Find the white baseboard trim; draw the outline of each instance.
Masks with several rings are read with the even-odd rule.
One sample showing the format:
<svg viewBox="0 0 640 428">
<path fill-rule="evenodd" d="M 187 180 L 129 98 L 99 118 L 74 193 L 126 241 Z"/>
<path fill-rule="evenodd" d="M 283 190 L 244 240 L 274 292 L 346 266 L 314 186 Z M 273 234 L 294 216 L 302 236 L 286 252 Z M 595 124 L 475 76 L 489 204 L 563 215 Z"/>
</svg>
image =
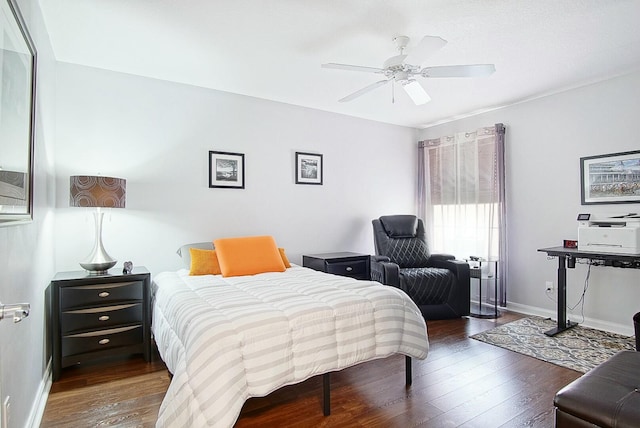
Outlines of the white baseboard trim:
<svg viewBox="0 0 640 428">
<path fill-rule="evenodd" d="M 627 336 L 634 336 L 635 334 L 632 320 L 629 320 L 629 325 L 623 324 L 613 323 L 596 319 L 585 317 L 584 322 L 581 316 L 575 315 L 567 314 L 567 319 L 574 322 L 578 322 L 582 326 L 610 332 Z M 556 311 L 525 305 L 509 302 L 507 304 L 507 310 L 524 314 L 538 316 L 557 320 L 557 315 Z"/>
<path fill-rule="evenodd" d="M 41 381 L 25 427 L 34 428 L 40 427 L 52 382 L 51 360 L 49 360 L 42 379 Z"/>
</svg>

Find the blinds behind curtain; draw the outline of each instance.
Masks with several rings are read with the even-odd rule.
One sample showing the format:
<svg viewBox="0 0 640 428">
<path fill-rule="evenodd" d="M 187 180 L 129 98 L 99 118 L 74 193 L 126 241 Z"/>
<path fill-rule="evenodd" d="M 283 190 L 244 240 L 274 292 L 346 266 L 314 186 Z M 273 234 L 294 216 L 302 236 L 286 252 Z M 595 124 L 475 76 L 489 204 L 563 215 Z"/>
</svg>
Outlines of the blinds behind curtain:
<svg viewBox="0 0 640 428">
<path fill-rule="evenodd" d="M 501 123 L 495 126 L 419 142 L 417 201 L 420 216 L 426 225 L 432 251 L 454 254 L 459 258 L 467 258 L 472 255 L 499 260 L 499 304 L 506 305 L 506 264 L 507 260 L 505 232 L 506 228 L 504 190 L 504 140 L 505 128 Z"/>
</svg>

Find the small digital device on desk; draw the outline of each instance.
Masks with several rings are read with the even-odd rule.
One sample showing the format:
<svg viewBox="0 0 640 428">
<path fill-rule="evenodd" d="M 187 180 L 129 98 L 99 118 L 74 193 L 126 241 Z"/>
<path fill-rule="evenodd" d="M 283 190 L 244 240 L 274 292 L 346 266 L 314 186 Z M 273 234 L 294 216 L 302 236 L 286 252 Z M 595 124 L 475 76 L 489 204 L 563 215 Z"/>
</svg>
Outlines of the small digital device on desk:
<svg viewBox="0 0 640 428">
<path fill-rule="evenodd" d="M 592 214 L 586 213 L 582 213 L 584 214 L 578 214 L 577 220 L 580 221 L 587 221 L 590 219 L 591 215 Z"/>
</svg>

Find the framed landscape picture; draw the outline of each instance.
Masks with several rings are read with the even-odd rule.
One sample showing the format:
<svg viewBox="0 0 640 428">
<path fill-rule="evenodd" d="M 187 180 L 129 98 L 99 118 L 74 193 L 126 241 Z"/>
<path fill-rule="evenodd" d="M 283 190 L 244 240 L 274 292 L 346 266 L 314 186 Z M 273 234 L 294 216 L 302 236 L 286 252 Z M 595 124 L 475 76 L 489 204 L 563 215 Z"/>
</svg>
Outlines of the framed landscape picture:
<svg viewBox="0 0 640 428">
<path fill-rule="evenodd" d="M 229 188 L 244 189 L 245 185 L 245 177 L 244 154 L 227 152 L 209 151 L 209 188 Z"/>
<path fill-rule="evenodd" d="M 581 201 L 582 205 L 597 204 L 640 203 L 640 151 L 631 151 L 597 156 L 584 157 L 580 159 L 581 181 Z"/>
<path fill-rule="evenodd" d="M 322 154 L 305 153 L 301 152 L 295 152 L 296 172 L 296 184 L 308 184 L 323 185 L 323 158 Z"/>
</svg>

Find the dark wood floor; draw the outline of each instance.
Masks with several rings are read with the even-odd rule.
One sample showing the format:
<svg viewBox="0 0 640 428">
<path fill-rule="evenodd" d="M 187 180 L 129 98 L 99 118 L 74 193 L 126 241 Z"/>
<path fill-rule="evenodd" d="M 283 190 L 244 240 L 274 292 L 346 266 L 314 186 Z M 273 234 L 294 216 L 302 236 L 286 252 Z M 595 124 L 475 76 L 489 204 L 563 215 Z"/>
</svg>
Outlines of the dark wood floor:
<svg viewBox="0 0 640 428">
<path fill-rule="evenodd" d="M 251 399 L 245 404 L 236 427 L 414 427 L 553 427 L 552 399 L 556 391 L 582 374 L 471 339 L 471 335 L 519 318 L 519 314 L 507 313 L 496 320 L 485 320 L 473 318 L 428 322 L 430 353 L 425 361 L 413 360 L 413 386 L 406 388 L 404 378 L 404 356 L 398 356 L 365 363 L 331 375 L 331 415 L 325 418 L 322 413 L 322 382 L 319 376 L 299 384 L 282 388 L 266 397 Z M 64 369 L 60 380 L 52 385 L 41 427 L 90 427 L 95 426 L 152 427 L 169 381 L 168 373 L 161 361 L 147 364 L 140 357 L 115 362 Z"/>
</svg>

